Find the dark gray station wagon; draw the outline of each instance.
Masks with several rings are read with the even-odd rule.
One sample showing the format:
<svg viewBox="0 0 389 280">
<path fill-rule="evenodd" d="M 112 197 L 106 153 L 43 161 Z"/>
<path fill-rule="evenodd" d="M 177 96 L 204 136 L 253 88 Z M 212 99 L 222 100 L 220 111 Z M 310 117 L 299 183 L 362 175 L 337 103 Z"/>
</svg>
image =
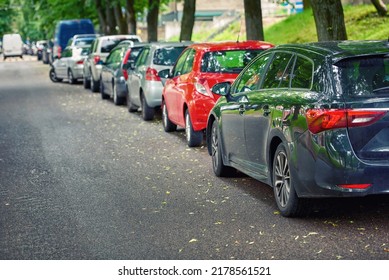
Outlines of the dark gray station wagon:
<svg viewBox="0 0 389 280">
<path fill-rule="evenodd" d="M 223 176 L 236 169 L 272 186 L 277 204 L 282 216 L 299 216 L 307 211 L 313 200 L 306 198 L 364 196 L 374 194 L 389 194 L 389 43 L 385 41 L 340 41 L 294 45 L 282 45 L 264 52 L 245 68 L 232 85 L 225 83 L 216 84 L 212 90 L 222 95 L 209 115 L 207 127 L 207 137 L 208 149 L 212 159 L 214 172 L 218 176 Z"/>
</svg>

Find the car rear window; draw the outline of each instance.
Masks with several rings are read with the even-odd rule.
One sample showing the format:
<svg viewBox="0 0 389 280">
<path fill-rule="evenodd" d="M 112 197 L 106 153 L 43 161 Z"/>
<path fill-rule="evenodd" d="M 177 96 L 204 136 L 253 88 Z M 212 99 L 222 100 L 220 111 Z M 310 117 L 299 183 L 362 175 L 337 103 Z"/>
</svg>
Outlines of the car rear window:
<svg viewBox="0 0 389 280">
<path fill-rule="evenodd" d="M 377 56 L 359 57 L 349 58 L 339 61 L 333 66 L 334 68 L 335 79 L 339 82 L 343 94 L 347 97 L 367 97 L 389 95 L 389 55 L 384 56 Z"/>
<path fill-rule="evenodd" d="M 173 66 L 178 58 L 179 56 L 186 47 L 182 46 L 178 47 L 170 47 L 160 48 L 155 51 L 153 59 L 153 64 L 158 65 L 169 66 Z"/>
<path fill-rule="evenodd" d="M 124 40 L 127 40 L 127 38 L 116 38 L 114 39 L 110 38 L 106 40 L 104 40 L 102 41 L 101 48 L 101 52 L 104 53 L 108 53 L 119 43 Z"/>
<path fill-rule="evenodd" d="M 240 73 L 247 64 L 263 50 L 229 50 L 227 51 L 218 51 L 208 52 L 204 54 L 201 63 L 201 72 L 222 73 Z"/>
<path fill-rule="evenodd" d="M 81 47 L 82 46 L 91 45 L 95 38 L 81 38 L 83 39 L 79 39 L 75 40 L 75 44 L 73 45 Z"/>
</svg>

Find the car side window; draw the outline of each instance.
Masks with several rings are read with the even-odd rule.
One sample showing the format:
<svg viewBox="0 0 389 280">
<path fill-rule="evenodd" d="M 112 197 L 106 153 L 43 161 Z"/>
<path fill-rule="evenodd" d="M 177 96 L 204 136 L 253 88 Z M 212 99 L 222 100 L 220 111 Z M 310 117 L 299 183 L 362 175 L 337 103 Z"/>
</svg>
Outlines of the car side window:
<svg viewBox="0 0 389 280">
<path fill-rule="evenodd" d="M 106 64 L 112 64 L 117 62 L 118 58 L 120 55 L 121 49 L 118 49 L 114 50 L 114 51 L 110 53 L 109 57 L 107 59 Z"/>
<path fill-rule="evenodd" d="M 263 56 L 253 62 L 240 77 L 238 81 L 237 85 L 232 92 L 236 93 L 254 90 L 258 89 L 259 84 L 261 77 L 263 77 L 264 72 L 269 60 L 272 54 L 268 54 Z"/>
<path fill-rule="evenodd" d="M 144 65 L 150 52 L 150 49 L 149 48 L 145 48 L 141 53 L 139 57 L 136 62 L 136 66 Z"/>
<path fill-rule="evenodd" d="M 72 49 L 70 48 L 65 48 L 64 51 L 63 51 L 61 56 L 63 57 L 61 58 L 70 57 L 72 56 Z"/>
<path fill-rule="evenodd" d="M 191 72 L 193 68 L 193 64 L 196 51 L 194 49 L 190 49 L 188 52 L 188 55 L 183 66 L 181 75 Z"/>
<path fill-rule="evenodd" d="M 178 76 L 182 74 L 182 69 L 185 63 L 187 57 L 190 51 L 190 48 L 183 53 L 182 54 L 177 61 L 172 71 L 174 77 Z"/>
<path fill-rule="evenodd" d="M 313 70 L 313 63 L 309 60 L 305 58 L 298 56 L 297 57 L 293 73 L 293 79 L 292 77 L 291 87 L 294 88 L 306 89 L 310 89 L 312 84 Z"/>
<path fill-rule="evenodd" d="M 292 68 L 293 63 L 292 54 L 288 53 L 277 52 L 268 69 L 265 75 L 264 80 L 262 87 L 263 89 L 272 88 L 279 88 L 280 86 L 285 87 L 289 87 L 290 77 L 290 72 Z"/>
</svg>

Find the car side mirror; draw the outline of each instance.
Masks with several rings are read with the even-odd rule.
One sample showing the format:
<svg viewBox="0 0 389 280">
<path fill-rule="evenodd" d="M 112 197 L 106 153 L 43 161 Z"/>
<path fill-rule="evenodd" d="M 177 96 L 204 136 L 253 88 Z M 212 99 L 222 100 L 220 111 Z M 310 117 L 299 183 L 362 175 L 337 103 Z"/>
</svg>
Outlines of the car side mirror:
<svg viewBox="0 0 389 280">
<path fill-rule="evenodd" d="M 231 87 L 231 83 L 229 82 L 222 82 L 214 85 L 211 89 L 212 92 L 219 95 L 225 96 L 229 94 L 230 92 Z"/>
<path fill-rule="evenodd" d="M 166 69 L 162 70 L 158 72 L 158 76 L 165 79 L 172 78 L 172 74 L 170 69 Z"/>
</svg>

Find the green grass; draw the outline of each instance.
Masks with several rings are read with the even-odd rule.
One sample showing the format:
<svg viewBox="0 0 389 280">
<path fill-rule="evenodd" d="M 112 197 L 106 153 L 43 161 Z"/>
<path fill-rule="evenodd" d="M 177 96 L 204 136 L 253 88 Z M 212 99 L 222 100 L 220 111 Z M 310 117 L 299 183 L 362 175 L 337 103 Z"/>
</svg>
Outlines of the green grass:
<svg viewBox="0 0 389 280">
<path fill-rule="evenodd" d="M 343 7 L 347 34 L 349 40 L 361 40 L 384 39 L 388 39 L 389 35 L 389 15 L 385 17 L 379 17 L 373 5 L 361 5 L 353 6 L 347 5 Z M 264 29 L 265 35 L 265 40 L 275 44 L 294 43 L 313 42 L 317 40 L 316 30 L 312 10 L 308 10 L 289 17 Z M 237 40 L 240 30 L 240 20 L 232 24 L 223 32 L 214 37 L 211 41 L 218 41 Z M 206 41 L 209 36 L 212 32 L 208 29 L 204 28 L 201 32 L 194 34 L 193 41 Z M 239 40 L 246 40 L 245 34 L 240 34 Z"/>
</svg>

